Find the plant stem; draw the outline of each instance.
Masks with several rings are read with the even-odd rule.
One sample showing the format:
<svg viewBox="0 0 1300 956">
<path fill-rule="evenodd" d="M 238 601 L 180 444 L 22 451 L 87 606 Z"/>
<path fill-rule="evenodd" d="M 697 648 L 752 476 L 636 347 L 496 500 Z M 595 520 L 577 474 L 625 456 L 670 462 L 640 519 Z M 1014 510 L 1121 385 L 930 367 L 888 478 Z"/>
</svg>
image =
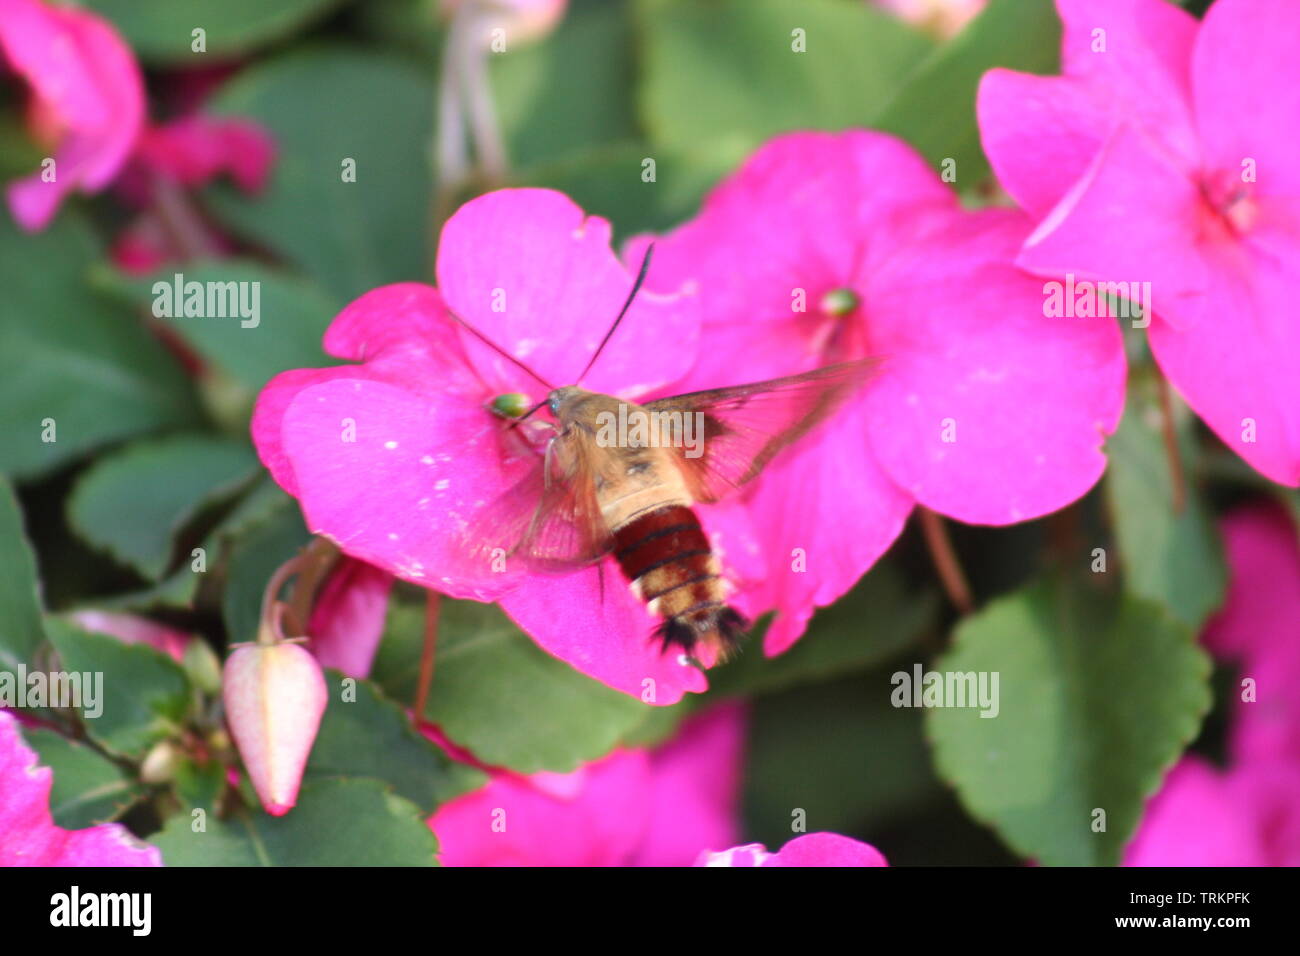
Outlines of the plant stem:
<svg viewBox="0 0 1300 956">
<path fill-rule="evenodd" d="M 941 583 L 949 600 L 962 615 L 968 614 L 975 608 L 971 591 L 941 516 L 925 507 L 918 505 L 920 525 L 929 551 Z"/>
<path fill-rule="evenodd" d="M 285 624 L 295 636 L 306 635 L 314 600 L 322 584 L 341 556 L 339 549 L 332 541 L 321 537 L 315 537 L 300 555 L 301 565 L 298 579 L 295 584 L 285 615 Z"/>
<path fill-rule="evenodd" d="M 158 177 L 153 187 L 153 207 L 159 222 L 169 237 L 175 253 L 179 259 L 186 261 L 209 258 L 219 255 L 220 247 L 203 218 L 186 193 L 179 185 L 164 177 Z"/>
<path fill-rule="evenodd" d="M 423 718 L 429 691 L 433 676 L 435 650 L 437 641 L 441 594 L 428 590 L 426 598 L 424 641 L 421 658 L 418 684 L 413 713 L 413 723 L 418 727 Z"/>
<path fill-rule="evenodd" d="M 1171 483 L 1172 508 L 1175 515 L 1182 514 L 1186 506 L 1186 482 L 1184 466 L 1175 426 L 1171 390 L 1167 379 L 1162 374 L 1158 378 L 1158 392 L 1162 418 L 1162 427 Z"/>
<path fill-rule="evenodd" d="M 257 637 L 258 643 L 266 644 L 275 643 L 283 636 L 280 624 L 281 615 L 275 613 L 279 593 L 288 579 L 299 571 L 302 561 L 302 555 L 297 555 L 277 568 L 269 580 L 263 592 Z"/>
</svg>

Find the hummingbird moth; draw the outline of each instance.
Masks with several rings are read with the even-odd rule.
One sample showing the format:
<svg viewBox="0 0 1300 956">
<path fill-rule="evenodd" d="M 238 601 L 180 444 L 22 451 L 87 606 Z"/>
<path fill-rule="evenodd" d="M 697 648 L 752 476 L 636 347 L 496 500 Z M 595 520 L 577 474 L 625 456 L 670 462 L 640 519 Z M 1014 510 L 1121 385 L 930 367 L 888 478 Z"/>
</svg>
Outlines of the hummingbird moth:
<svg viewBox="0 0 1300 956">
<path fill-rule="evenodd" d="M 549 434 L 543 452 L 521 480 L 488 507 L 467 535 L 466 547 L 483 555 L 503 548 L 508 560 L 537 573 L 568 573 L 613 554 L 636 595 L 661 622 L 656 632 L 666 651 L 675 646 L 689 656 L 705 646 L 715 661 L 727 657 L 749 625 L 729 603 L 723 572 L 693 506 L 719 501 L 752 481 L 780 452 L 823 422 L 879 369 L 879 359 L 850 361 L 783 378 L 668 397 L 641 404 L 571 385 L 556 388 L 466 323 L 458 319 L 478 339 L 547 387 L 547 399 L 502 423 L 504 428 L 515 429 L 545 406 L 556 421 L 540 425 Z M 577 380 L 579 384 L 593 366 L 630 307 L 648 272 L 652 246 L 622 309 Z"/>
</svg>

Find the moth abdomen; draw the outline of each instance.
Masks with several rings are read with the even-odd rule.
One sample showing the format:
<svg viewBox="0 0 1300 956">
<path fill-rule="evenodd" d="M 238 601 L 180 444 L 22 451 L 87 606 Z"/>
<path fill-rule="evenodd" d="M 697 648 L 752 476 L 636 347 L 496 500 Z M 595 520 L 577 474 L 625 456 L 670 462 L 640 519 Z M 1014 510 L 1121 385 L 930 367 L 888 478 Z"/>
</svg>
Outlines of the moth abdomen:
<svg viewBox="0 0 1300 956">
<path fill-rule="evenodd" d="M 720 656 L 726 654 L 746 628 L 742 617 L 726 603 L 726 590 L 715 555 L 693 510 L 685 505 L 667 505 L 639 515 L 614 531 L 615 554 L 624 572 L 653 613 L 665 618 L 658 631 L 666 650 L 675 644 L 690 654 L 698 642 L 713 646 Z"/>
</svg>

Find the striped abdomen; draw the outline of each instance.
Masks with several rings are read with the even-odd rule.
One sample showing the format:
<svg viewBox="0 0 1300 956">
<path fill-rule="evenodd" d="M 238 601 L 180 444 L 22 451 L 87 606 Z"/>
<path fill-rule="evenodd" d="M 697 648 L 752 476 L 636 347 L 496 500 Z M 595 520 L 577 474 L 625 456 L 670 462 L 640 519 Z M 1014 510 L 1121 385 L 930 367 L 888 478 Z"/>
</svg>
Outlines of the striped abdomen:
<svg viewBox="0 0 1300 956">
<path fill-rule="evenodd" d="M 747 626 L 739 614 L 728 605 L 719 565 L 693 509 L 682 505 L 667 505 L 637 516 L 614 532 L 615 554 L 623 570 L 651 611 L 665 619 L 659 630 L 666 649 L 675 643 L 689 654 L 698 642 L 713 646 L 721 656 L 731 649 Z"/>
</svg>

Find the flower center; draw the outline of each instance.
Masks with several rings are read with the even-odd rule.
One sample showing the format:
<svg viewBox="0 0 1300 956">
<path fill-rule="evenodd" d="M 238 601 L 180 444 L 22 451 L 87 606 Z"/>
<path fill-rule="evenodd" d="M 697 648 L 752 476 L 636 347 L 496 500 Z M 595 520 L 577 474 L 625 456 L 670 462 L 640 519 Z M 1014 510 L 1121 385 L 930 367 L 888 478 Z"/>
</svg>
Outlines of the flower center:
<svg viewBox="0 0 1300 956">
<path fill-rule="evenodd" d="M 859 307 L 860 299 L 854 290 L 846 287 L 840 287 L 829 291 L 824 294 L 820 302 L 820 308 L 823 313 L 836 317 L 842 317 L 849 314 Z"/>
<path fill-rule="evenodd" d="M 866 328 L 862 299 L 856 291 L 849 287 L 838 287 L 824 293 L 818 304 L 819 314 L 810 330 L 809 350 L 817 355 L 820 364 L 831 364 L 860 357 L 866 352 Z"/>
<path fill-rule="evenodd" d="M 1216 215 L 1235 233 L 1239 235 L 1249 231 L 1258 219 L 1258 205 L 1253 196 L 1253 183 L 1232 172 L 1220 172 L 1206 177 L 1201 186 L 1203 196 Z"/>
<path fill-rule="evenodd" d="M 493 412 L 506 418 L 521 418 L 531 407 L 528 397 L 522 393 L 505 393 L 497 396 L 492 400 L 490 407 Z"/>
</svg>

